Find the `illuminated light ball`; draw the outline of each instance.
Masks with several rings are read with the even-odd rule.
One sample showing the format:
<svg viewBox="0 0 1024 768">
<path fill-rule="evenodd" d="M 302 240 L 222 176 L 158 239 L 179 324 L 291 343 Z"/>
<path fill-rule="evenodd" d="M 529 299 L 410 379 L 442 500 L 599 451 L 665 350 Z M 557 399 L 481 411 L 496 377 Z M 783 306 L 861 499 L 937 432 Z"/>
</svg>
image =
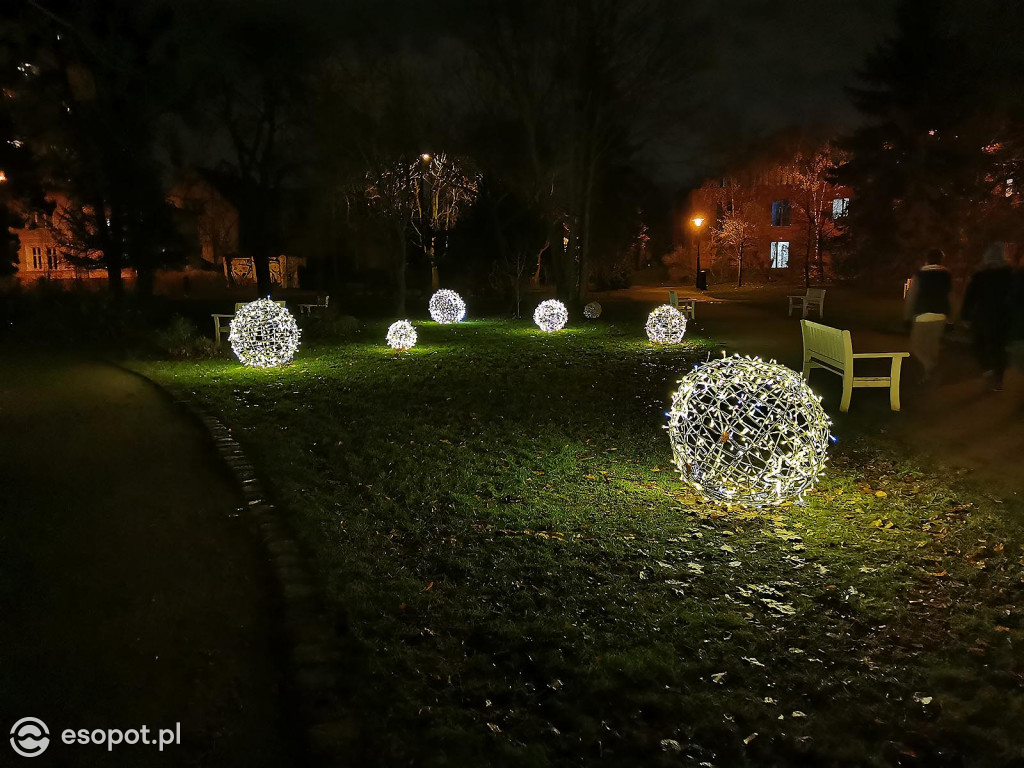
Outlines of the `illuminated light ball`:
<svg viewBox="0 0 1024 768">
<path fill-rule="evenodd" d="M 460 322 L 465 317 L 466 311 L 465 302 L 457 292 L 447 289 L 441 289 L 431 297 L 428 308 L 431 318 L 439 324 L 452 324 Z"/>
<path fill-rule="evenodd" d="M 544 301 L 539 304 L 534 313 L 534 321 L 541 330 L 548 333 L 560 330 L 566 325 L 568 318 L 568 311 L 563 303 L 554 299 L 550 299 Z"/>
<path fill-rule="evenodd" d="M 583 314 L 586 319 L 596 319 L 600 317 L 602 310 L 601 306 L 598 302 L 594 301 L 586 304 L 583 310 Z"/>
<path fill-rule="evenodd" d="M 400 351 L 408 350 L 415 346 L 417 339 L 417 332 L 410 322 L 406 320 L 399 320 L 390 325 L 387 332 L 386 339 L 387 344 L 393 349 Z"/>
<path fill-rule="evenodd" d="M 772 361 L 736 356 L 714 360 L 699 366 L 684 377 L 673 396 L 668 429 L 676 466 L 683 480 L 707 501 L 765 507 L 802 499 L 825 467 L 831 424 L 817 397 L 798 373 Z"/>
<path fill-rule="evenodd" d="M 686 317 L 676 308 L 669 305 L 663 305 L 658 307 L 650 313 L 645 326 L 646 333 L 651 342 L 658 344 L 676 344 L 681 343 L 684 337 L 687 324 Z"/>
<path fill-rule="evenodd" d="M 250 367 L 265 368 L 285 365 L 292 360 L 299 346 L 300 331 L 293 316 L 287 309 L 268 299 L 261 298 L 242 306 L 236 313 L 230 324 L 229 340 L 234 353 L 241 363 Z"/>
</svg>

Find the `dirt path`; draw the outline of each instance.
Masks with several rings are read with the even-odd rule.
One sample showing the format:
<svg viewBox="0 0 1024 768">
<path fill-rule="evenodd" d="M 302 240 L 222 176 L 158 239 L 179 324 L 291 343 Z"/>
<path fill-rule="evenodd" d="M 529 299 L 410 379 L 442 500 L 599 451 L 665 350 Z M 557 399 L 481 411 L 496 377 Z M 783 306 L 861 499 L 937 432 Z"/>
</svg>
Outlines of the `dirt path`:
<svg viewBox="0 0 1024 768">
<path fill-rule="evenodd" d="M 296 762 L 284 711 L 278 654 L 271 639 L 274 610 L 270 578 L 258 545 L 238 513 L 239 497 L 200 430 L 174 410 L 152 387 L 128 373 L 102 364 L 19 359 L 0 361 L 0 710 L 4 735 L 0 765 L 17 762 L 6 735 L 16 720 L 30 715 L 42 719 L 50 729 L 51 745 L 32 765 L 288 766 Z M 66 746 L 59 741 L 63 729 L 151 729 L 150 737 L 180 721 L 182 744 L 159 752 L 155 746 Z"/>
</svg>

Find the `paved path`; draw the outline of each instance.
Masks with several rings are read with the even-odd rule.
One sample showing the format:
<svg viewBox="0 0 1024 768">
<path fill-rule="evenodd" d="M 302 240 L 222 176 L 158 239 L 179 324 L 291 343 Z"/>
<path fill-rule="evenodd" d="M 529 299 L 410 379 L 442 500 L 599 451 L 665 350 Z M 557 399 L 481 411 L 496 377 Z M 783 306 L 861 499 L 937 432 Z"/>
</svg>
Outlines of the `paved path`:
<svg viewBox="0 0 1024 768">
<path fill-rule="evenodd" d="M 0 727 L 0 765 L 21 764 L 6 739 L 11 725 L 22 716 L 38 716 L 49 726 L 53 742 L 32 765 L 103 766 L 288 766 L 297 761 L 287 739 L 278 655 L 271 639 L 274 621 L 273 590 L 258 544 L 237 512 L 238 496 L 201 432 L 140 378 L 103 364 L 0 359 Z M 154 746 L 118 746 L 110 754 L 101 746 L 65 746 L 58 741 L 63 729 L 171 728 L 180 721 L 183 745 L 159 753 Z"/>
</svg>

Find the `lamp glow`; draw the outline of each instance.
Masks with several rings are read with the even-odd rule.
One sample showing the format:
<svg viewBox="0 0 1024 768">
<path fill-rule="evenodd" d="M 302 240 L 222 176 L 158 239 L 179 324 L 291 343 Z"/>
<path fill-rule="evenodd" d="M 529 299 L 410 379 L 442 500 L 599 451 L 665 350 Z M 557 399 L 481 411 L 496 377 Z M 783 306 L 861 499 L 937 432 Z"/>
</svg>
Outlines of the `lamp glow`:
<svg viewBox="0 0 1024 768">
<path fill-rule="evenodd" d="M 300 331 L 292 314 L 285 308 L 265 297 L 241 306 L 230 324 L 229 341 L 236 356 L 242 364 L 251 367 L 265 368 L 285 365 L 292 360 L 299 346 Z"/>
<path fill-rule="evenodd" d="M 825 468 L 831 423 L 818 398 L 797 373 L 776 363 L 736 356 L 712 361 L 697 367 L 684 377 L 673 396 L 668 427 L 675 465 L 684 481 L 708 501 L 764 507 L 801 499 Z"/>
<path fill-rule="evenodd" d="M 390 325 L 387 332 L 386 339 L 387 344 L 393 349 L 400 351 L 404 351 L 410 349 L 415 346 L 417 339 L 417 332 L 410 322 L 406 320 L 399 320 Z"/>
<path fill-rule="evenodd" d="M 669 305 L 661 305 L 649 314 L 645 327 L 646 333 L 651 342 L 658 344 L 677 344 L 682 342 L 685 335 L 687 324 L 686 317 L 676 308 Z"/>
<path fill-rule="evenodd" d="M 600 303 L 593 301 L 585 305 L 583 312 L 584 317 L 588 319 L 596 319 L 600 317 L 602 310 Z"/>
<path fill-rule="evenodd" d="M 447 289 L 440 289 L 431 297 L 428 307 L 431 318 L 439 324 L 452 324 L 460 322 L 465 317 L 466 311 L 466 304 L 457 292 Z"/>
<path fill-rule="evenodd" d="M 568 311 L 563 303 L 554 299 L 549 299 L 540 303 L 536 309 L 534 315 L 534 320 L 537 326 L 543 331 L 549 333 L 560 330 L 566 325 L 568 318 Z"/>
</svg>

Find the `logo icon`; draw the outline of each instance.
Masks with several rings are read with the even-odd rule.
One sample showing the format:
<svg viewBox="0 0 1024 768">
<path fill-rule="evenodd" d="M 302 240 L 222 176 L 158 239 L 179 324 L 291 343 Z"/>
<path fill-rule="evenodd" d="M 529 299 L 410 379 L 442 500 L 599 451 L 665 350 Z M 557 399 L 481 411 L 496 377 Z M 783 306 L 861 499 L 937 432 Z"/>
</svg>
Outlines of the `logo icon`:
<svg viewBox="0 0 1024 768">
<path fill-rule="evenodd" d="M 21 719 L 15 723 L 11 730 L 11 745 L 16 753 L 24 757 L 34 757 L 43 753 L 49 745 L 49 733 L 46 725 L 39 718 L 27 717 Z"/>
</svg>

